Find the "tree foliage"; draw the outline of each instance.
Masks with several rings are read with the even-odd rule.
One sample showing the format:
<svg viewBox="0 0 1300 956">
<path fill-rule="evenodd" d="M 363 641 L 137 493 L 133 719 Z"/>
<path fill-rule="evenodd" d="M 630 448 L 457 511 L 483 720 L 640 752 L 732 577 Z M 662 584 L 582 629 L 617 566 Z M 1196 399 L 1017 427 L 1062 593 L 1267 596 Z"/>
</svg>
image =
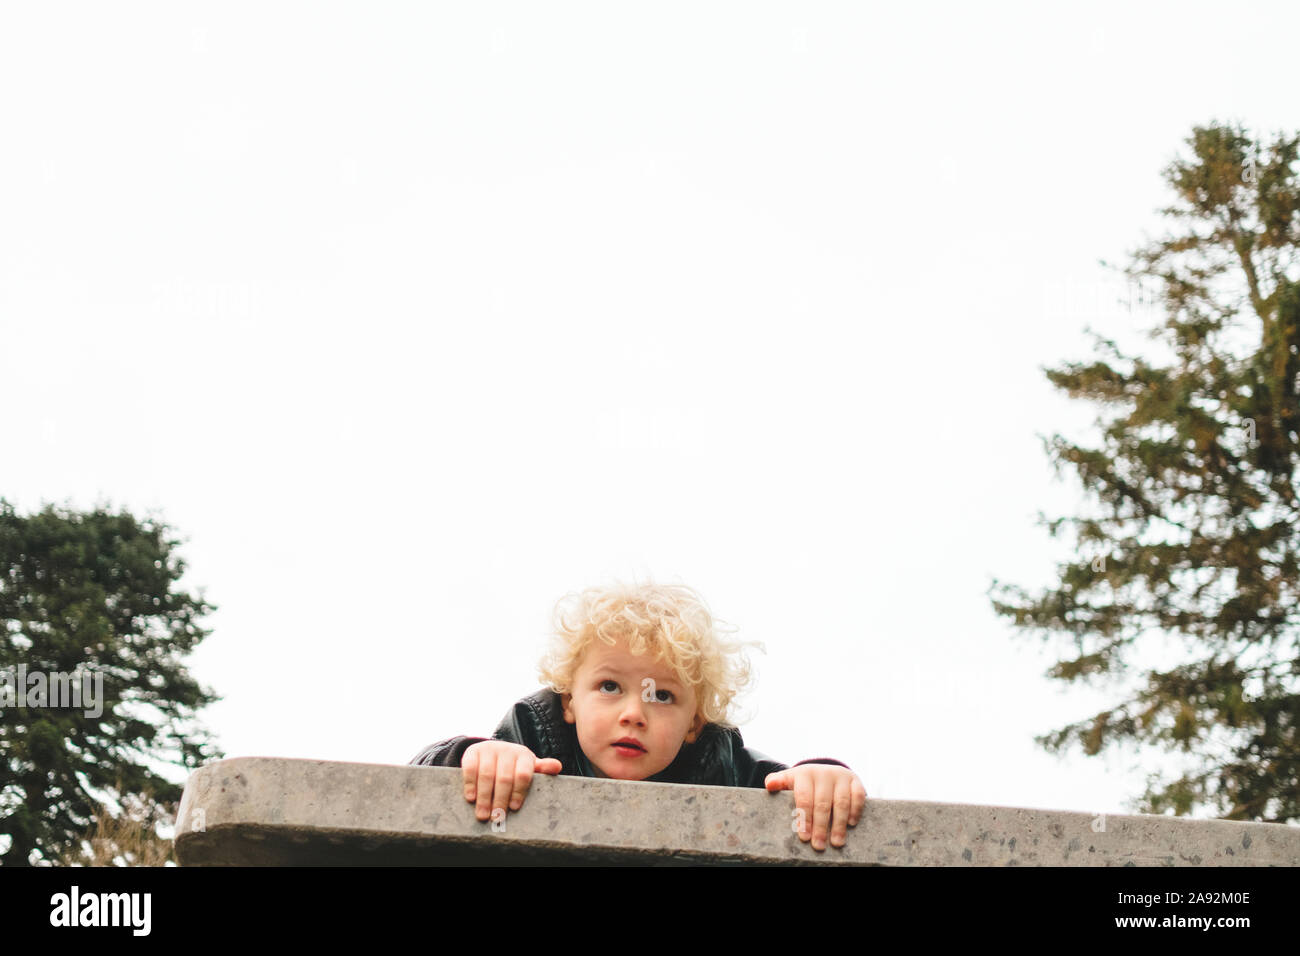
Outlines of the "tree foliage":
<svg viewBox="0 0 1300 956">
<path fill-rule="evenodd" d="M 1188 768 L 1172 780 L 1153 774 L 1137 805 L 1143 812 L 1185 814 L 1203 806 L 1228 819 L 1286 822 L 1300 818 L 1300 508 L 1295 481 L 1300 434 L 1300 189 L 1295 168 L 1300 137 L 1278 134 L 1271 144 L 1257 143 L 1240 127 L 1218 123 L 1192 130 L 1189 157 L 1176 159 L 1163 174 L 1177 201 L 1161 211 L 1172 223 L 1171 234 L 1136 251 L 1123 271 L 1134 283 L 1156 289 L 1164 322 L 1148 332 L 1174 357 L 1163 361 L 1123 354 L 1113 341 L 1095 335 L 1098 359 L 1045 370 L 1053 386 L 1098 406 L 1101 447 L 1087 449 L 1056 434 L 1044 442 L 1058 474 L 1072 469 L 1099 506 L 1092 515 L 1040 520 L 1054 537 L 1069 527 L 1078 557 L 1058 567 L 1059 585 L 1035 596 L 994 580 L 994 610 L 1033 633 L 1066 635 L 1073 651 L 1048 671 L 1051 678 L 1118 685 L 1141 651 L 1150 656 L 1157 634 L 1171 636 L 1186 648 L 1177 661 L 1147 671 L 1131 697 L 1087 719 L 1038 738 L 1050 751 L 1077 745 L 1089 756 L 1126 740 L 1183 754 Z"/>
<path fill-rule="evenodd" d="M 209 634 L 198 622 L 215 607 L 174 587 L 186 570 L 166 525 L 100 509 L 84 513 L 49 506 L 25 518 L 0 498 L 0 666 L 12 684 L 16 673 L 73 675 L 93 695 L 90 674 L 101 679 L 100 699 L 93 708 L 84 697 L 75 708 L 50 696 L 10 699 L 0 712 L 0 833 L 9 843 L 0 861 L 12 866 L 74 858 L 93 825 L 103 832 L 118 815 L 148 816 L 139 801 L 167 809 L 179 801 L 182 787 L 158 773 L 169 763 L 192 769 L 220 756 L 207 732 L 196 725 L 195 712 L 217 699 L 190 677 L 182 659 Z"/>
</svg>

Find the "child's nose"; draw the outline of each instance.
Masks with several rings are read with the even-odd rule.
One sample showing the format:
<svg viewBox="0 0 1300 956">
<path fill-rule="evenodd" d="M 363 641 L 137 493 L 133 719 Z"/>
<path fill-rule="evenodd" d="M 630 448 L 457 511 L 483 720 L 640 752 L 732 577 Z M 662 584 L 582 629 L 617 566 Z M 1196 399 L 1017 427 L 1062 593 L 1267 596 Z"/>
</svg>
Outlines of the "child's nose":
<svg viewBox="0 0 1300 956">
<path fill-rule="evenodd" d="M 629 695 L 629 698 L 625 706 L 624 711 L 621 717 L 621 722 L 632 722 L 640 725 L 644 725 L 644 713 L 641 701 L 633 695 Z"/>
</svg>

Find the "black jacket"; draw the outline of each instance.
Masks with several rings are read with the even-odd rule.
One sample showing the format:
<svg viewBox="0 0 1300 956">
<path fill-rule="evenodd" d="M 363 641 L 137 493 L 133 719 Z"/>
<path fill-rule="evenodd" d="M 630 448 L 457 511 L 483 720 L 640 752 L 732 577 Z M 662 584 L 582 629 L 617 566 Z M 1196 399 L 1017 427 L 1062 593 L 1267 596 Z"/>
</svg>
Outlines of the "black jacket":
<svg viewBox="0 0 1300 956">
<path fill-rule="evenodd" d="M 671 765 L 647 779 L 652 782 L 763 788 L 767 774 L 790 768 L 746 746 L 738 730 L 706 724 L 694 743 L 684 745 Z M 492 738 L 523 745 L 540 758 L 557 758 L 562 766 L 561 775 L 598 777 L 579 747 L 575 727 L 564 721 L 560 695 L 545 688 L 517 702 L 497 727 Z M 430 745 L 411 761 L 413 765 L 459 767 L 465 750 L 486 738 L 458 736 Z M 848 766 L 832 758 L 813 758 L 799 764 L 822 763 Z"/>
</svg>

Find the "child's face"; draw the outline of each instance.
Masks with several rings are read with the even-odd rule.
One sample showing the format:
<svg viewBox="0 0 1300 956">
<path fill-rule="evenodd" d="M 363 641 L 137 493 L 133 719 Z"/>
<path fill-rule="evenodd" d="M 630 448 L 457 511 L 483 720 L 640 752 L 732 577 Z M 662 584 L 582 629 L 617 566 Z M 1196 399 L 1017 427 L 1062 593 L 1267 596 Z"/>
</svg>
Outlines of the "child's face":
<svg viewBox="0 0 1300 956">
<path fill-rule="evenodd" d="M 612 647 L 599 640 L 592 642 L 574 676 L 572 693 L 562 695 L 565 721 L 575 724 L 580 747 L 599 776 L 616 779 L 643 780 L 670 766 L 684 743 L 694 742 L 705 721 L 696 714 L 696 698 L 693 688 L 679 680 L 674 671 L 663 662 L 650 663 L 647 655 L 633 656 L 622 640 Z M 642 749 L 619 743 L 631 737 Z"/>
</svg>

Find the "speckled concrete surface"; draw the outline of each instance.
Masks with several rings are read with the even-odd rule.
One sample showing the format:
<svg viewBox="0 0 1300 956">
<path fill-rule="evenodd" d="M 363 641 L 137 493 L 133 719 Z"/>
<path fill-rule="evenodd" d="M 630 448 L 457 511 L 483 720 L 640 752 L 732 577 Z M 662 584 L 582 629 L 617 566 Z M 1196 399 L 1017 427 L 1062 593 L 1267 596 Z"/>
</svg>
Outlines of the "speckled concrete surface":
<svg viewBox="0 0 1300 956">
<path fill-rule="evenodd" d="M 1104 816 L 1064 811 L 870 799 L 858 827 L 850 828 L 847 847 L 817 852 L 793 833 L 793 795 L 756 790 L 538 776 L 523 807 L 496 826 L 475 819 L 472 805 L 463 799 L 460 770 L 248 756 L 214 763 L 195 772 L 187 784 L 178 818 L 176 850 L 182 865 L 303 865 L 631 863 L 635 864 L 728 863 L 937 866 L 1129 866 L 1300 865 L 1300 826 L 1128 815 Z"/>
</svg>

